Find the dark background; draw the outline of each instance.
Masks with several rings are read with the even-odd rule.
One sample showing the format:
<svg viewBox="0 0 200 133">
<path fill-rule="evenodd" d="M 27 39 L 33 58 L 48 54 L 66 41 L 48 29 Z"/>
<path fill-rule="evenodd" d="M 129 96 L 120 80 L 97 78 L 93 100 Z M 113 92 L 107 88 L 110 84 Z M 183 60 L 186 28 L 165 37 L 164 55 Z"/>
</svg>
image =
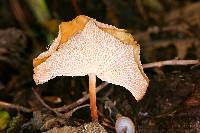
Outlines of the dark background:
<svg viewBox="0 0 200 133">
<path fill-rule="evenodd" d="M 45 129 L 40 129 L 48 120 L 45 118 L 50 116 L 56 118 L 52 113 L 43 106 L 33 94 L 32 88 L 34 88 L 46 103 L 53 108 L 68 105 L 80 98 L 88 91 L 88 77 L 58 77 L 42 85 L 36 86 L 32 78 L 33 73 L 32 60 L 45 50 L 57 35 L 59 22 L 73 20 L 78 14 L 83 14 L 96 19 L 101 22 L 113 25 L 119 28 L 123 28 L 132 34 L 141 46 L 141 58 L 143 64 L 159 61 L 177 59 L 195 60 L 200 58 L 200 1 L 196 0 L 167 0 L 163 1 L 159 0 L 45 0 L 0 0 L 0 101 L 26 107 L 30 109 L 34 109 L 34 113 L 29 113 L 17 110 L 10 107 L 5 107 L 0 104 L 0 122 L 3 121 L 7 126 L 0 128 L 0 131 L 5 132 L 35 132 L 45 131 L 54 127 L 58 127 L 66 125 L 78 126 L 91 120 L 88 107 L 82 108 L 74 113 L 70 122 L 66 123 L 59 122 L 53 123 Z M 132 119 L 136 126 L 138 132 L 150 133 L 162 132 L 177 133 L 200 132 L 200 71 L 198 65 L 180 66 L 171 65 L 158 68 L 145 69 L 145 73 L 147 74 L 150 80 L 150 84 L 147 93 L 141 101 L 137 102 L 131 94 L 125 88 L 110 84 L 97 94 L 97 103 L 99 111 L 99 123 L 109 132 L 115 132 L 114 128 L 115 120 L 104 106 L 107 101 L 112 102 L 119 113 Z M 6 122 L 3 117 L 2 112 L 8 116 Z M 97 79 L 97 86 L 103 82 L 99 79 Z"/>
</svg>

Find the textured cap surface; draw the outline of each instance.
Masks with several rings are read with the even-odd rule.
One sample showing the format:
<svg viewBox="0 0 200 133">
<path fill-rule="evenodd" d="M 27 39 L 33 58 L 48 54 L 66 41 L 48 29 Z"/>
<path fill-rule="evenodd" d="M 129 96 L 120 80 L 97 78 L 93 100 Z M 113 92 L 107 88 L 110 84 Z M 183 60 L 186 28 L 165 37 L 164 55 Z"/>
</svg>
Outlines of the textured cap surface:
<svg viewBox="0 0 200 133">
<path fill-rule="evenodd" d="M 76 31 L 65 42 L 60 43 L 62 34 L 60 31 L 58 36 L 47 51 L 38 56 L 35 60 L 34 69 L 34 79 L 37 84 L 41 84 L 57 76 L 84 76 L 91 73 L 96 74 L 98 78 L 104 81 L 118 85 L 122 86 L 129 90 L 136 99 L 137 100 L 141 99 L 145 93 L 148 85 L 148 79 L 144 73 L 141 66 L 139 55 L 139 45 L 135 42 L 130 34 L 125 33 L 124 30 L 118 29 L 115 27 L 100 23 L 93 19 L 88 18 L 84 26 Z"/>
</svg>

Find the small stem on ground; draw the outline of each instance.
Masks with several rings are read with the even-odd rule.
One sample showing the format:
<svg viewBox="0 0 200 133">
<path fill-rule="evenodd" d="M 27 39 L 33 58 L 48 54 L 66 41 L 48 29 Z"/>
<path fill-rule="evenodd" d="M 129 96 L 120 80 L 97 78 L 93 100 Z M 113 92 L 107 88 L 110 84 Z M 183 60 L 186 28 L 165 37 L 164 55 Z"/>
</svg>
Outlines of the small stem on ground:
<svg viewBox="0 0 200 133">
<path fill-rule="evenodd" d="M 63 117 L 63 114 L 60 113 L 53 109 L 43 101 L 43 100 L 35 90 L 35 89 L 32 88 L 32 90 L 37 99 L 38 99 L 43 106 L 53 112 L 58 116 Z"/>
<path fill-rule="evenodd" d="M 200 60 L 177 60 L 173 59 L 175 60 L 169 60 L 156 62 L 145 64 L 144 64 L 141 66 L 145 69 L 149 68 L 160 67 L 168 65 L 188 65 L 199 64 L 200 62 Z"/>
<path fill-rule="evenodd" d="M 33 110 L 25 107 L 24 106 L 16 105 L 12 103 L 8 103 L 3 101 L 0 101 L 0 109 L 14 109 L 25 112 L 29 113 L 33 112 Z"/>
<path fill-rule="evenodd" d="M 74 102 L 69 105 L 65 106 L 67 105 L 61 106 L 63 107 L 54 108 L 54 110 L 61 112 L 67 112 L 73 109 L 82 104 L 89 99 L 89 94 L 88 94 L 86 95 L 85 95 L 81 98 Z M 96 93 L 97 93 L 107 86 L 109 84 L 106 82 L 104 82 L 96 88 Z"/>
<path fill-rule="evenodd" d="M 90 109 L 91 113 L 92 121 L 98 121 L 97 107 L 96 104 L 96 75 L 94 74 L 90 74 L 88 75 L 89 77 L 89 89 L 90 103 Z"/>
</svg>

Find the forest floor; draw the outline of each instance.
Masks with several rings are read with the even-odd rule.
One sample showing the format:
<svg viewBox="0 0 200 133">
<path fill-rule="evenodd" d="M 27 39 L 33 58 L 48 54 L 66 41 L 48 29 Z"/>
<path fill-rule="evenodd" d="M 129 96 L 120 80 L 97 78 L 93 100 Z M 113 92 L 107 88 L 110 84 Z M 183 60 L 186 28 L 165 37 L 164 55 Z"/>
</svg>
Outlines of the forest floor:
<svg viewBox="0 0 200 133">
<path fill-rule="evenodd" d="M 33 71 L 32 60 L 40 53 L 46 49 L 47 43 L 52 42 L 52 37 L 56 36 L 53 27 L 58 27 L 57 21 L 50 21 L 44 26 L 39 22 L 35 24 L 30 16 L 31 13 L 23 2 L 11 0 L 9 3 L 3 2 L 0 10 L 5 11 L 10 4 L 10 12 L 1 12 L 4 16 L 0 22 L 0 121 L 0 132 L 15 133 L 45 132 L 55 127 L 73 126 L 81 129 L 84 127 L 78 127 L 86 123 L 91 122 L 90 109 L 88 105 L 89 101 L 87 96 L 88 92 L 88 77 L 58 77 L 42 85 L 36 86 L 33 80 Z M 137 102 L 128 90 L 120 86 L 108 84 L 97 78 L 97 86 L 102 85 L 101 89 L 97 94 L 97 103 L 99 119 L 99 124 L 109 133 L 115 132 L 115 112 L 132 119 L 135 125 L 137 133 L 200 133 L 200 68 L 199 63 L 180 65 L 173 64 L 143 68 L 150 81 L 148 89 L 143 99 Z M 85 4 L 79 1 L 72 0 L 72 6 L 67 11 L 67 20 L 75 18 L 76 14 L 82 13 L 95 18 L 99 21 L 112 24 L 128 30 L 135 38 L 141 46 L 141 56 L 142 64 L 168 60 L 200 60 L 200 2 L 196 1 L 172 2 L 160 2 L 156 0 L 147 0 L 144 4 L 139 0 L 135 0 L 135 10 L 130 7 L 130 3 L 119 2 L 113 2 L 113 0 L 104 0 L 97 4 L 97 8 L 94 9 L 96 3 L 89 0 Z M 64 21 L 63 11 L 56 5 L 65 3 L 61 1 L 56 4 L 55 0 L 52 4 L 47 3 L 50 14 L 60 15 L 59 19 Z M 77 103 L 80 98 L 83 102 Z M 65 119 L 61 116 L 65 113 Z M 71 14 L 69 10 L 74 10 Z M 52 34 L 46 34 L 51 32 L 52 30 Z"/>
</svg>

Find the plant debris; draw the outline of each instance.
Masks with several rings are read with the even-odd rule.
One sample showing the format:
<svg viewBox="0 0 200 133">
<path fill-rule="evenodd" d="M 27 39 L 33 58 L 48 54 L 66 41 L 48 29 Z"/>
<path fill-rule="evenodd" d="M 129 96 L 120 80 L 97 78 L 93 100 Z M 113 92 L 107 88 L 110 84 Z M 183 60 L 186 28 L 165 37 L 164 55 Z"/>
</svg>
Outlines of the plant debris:
<svg viewBox="0 0 200 133">
<path fill-rule="evenodd" d="M 77 0 L 58 0 L 48 1 L 42 0 L 33 2 L 30 0 L 23 1 L 17 0 L 11 0 L 7 1 L 0 1 L 0 106 L 0 110 L 9 114 L 9 118 L 6 116 L 1 132 L 16 133 L 30 133 L 47 132 L 67 130 L 74 131 L 82 131 L 87 124 L 91 132 L 102 131 L 111 133 L 115 133 L 116 114 L 120 114 L 131 119 L 134 123 L 136 132 L 141 133 L 145 132 L 152 133 L 176 133 L 200 132 L 200 68 L 199 62 L 200 56 L 200 2 L 195 0 L 184 0 L 180 1 L 142 0 L 125 1 L 117 0 L 89 0 L 85 1 Z M 65 22 L 73 19 L 80 14 L 84 14 L 101 22 L 124 29 L 133 34 L 140 45 L 140 57 L 146 74 L 150 80 L 148 89 L 144 97 L 141 101 L 137 102 L 132 94 L 123 87 L 116 85 L 107 83 L 96 77 L 97 92 L 96 99 L 98 110 L 98 124 L 91 123 L 88 92 L 89 85 L 87 76 L 77 77 L 56 77 L 49 82 L 36 86 L 32 78 L 33 73 L 32 60 L 43 51 L 47 51 L 47 44 L 51 44 L 59 29 L 56 28 L 60 22 Z M 33 93 L 32 89 L 36 90 L 37 96 Z M 5 118 L 0 116 L 1 120 Z"/>
</svg>

